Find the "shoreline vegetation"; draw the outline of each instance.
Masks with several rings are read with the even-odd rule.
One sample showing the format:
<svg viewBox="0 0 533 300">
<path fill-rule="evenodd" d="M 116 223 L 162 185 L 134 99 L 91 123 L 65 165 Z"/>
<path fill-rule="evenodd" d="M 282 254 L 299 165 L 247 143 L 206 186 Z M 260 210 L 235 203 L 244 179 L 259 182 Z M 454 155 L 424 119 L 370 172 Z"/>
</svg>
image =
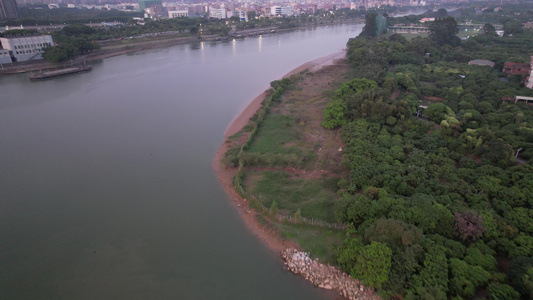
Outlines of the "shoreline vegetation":
<svg viewBox="0 0 533 300">
<path fill-rule="evenodd" d="M 254 119 L 268 110 L 275 109 L 270 104 L 277 96 L 271 89 L 262 93 L 250 102 L 246 108 L 232 121 L 225 131 L 223 144 L 219 148 L 213 160 L 213 167 L 221 184 L 237 209 L 247 228 L 255 235 L 271 250 L 280 254 L 285 263 L 286 269 L 303 277 L 317 287 L 329 290 L 333 290 L 347 299 L 380 299 L 371 288 L 365 288 L 360 281 L 354 279 L 336 267 L 321 263 L 316 259 L 311 259 L 307 253 L 303 252 L 300 243 L 283 236 L 279 229 L 274 226 L 267 218 L 274 218 L 281 223 L 313 224 L 312 226 L 344 230 L 345 224 L 332 224 L 321 221 L 316 222 L 300 217 L 285 216 L 271 211 L 253 195 L 246 192 L 239 181 L 244 177 L 242 173 L 242 163 L 237 167 L 228 166 L 227 157 L 229 151 L 236 146 L 242 146 L 246 144 L 244 135 L 240 136 L 239 141 L 235 143 L 234 138 L 255 123 Z M 346 71 L 346 51 L 342 50 L 333 54 L 310 61 L 292 70 L 282 77 L 279 82 L 304 75 L 314 77 L 313 80 L 324 82 L 330 73 L 317 74 L 329 67 L 334 69 L 340 66 L 341 73 Z M 322 175 L 325 170 L 319 170 L 307 174 L 316 177 L 313 173 Z M 337 141 L 331 148 L 337 151 Z M 246 139 L 251 140 L 253 135 L 249 134 Z M 335 132 L 333 139 L 338 139 Z M 281 95 L 282 90 L 276 90 Z M 320 107 L 317 111 L 321 112 Z"/>
<path fill-rule="evenodd" d="M 217 151 L 213 163 L 213 168 L 216 172 L 219 179 L 226 192 L 239 210 L 244 221 L 248 228 L 264 242 L 271 250 L 279 252 L 288 248 L 299 248 L 293 243 L 284 239 L 280 239 L 274 231 L 266 229 L 259 224 L 256 219 L 259 214 L 249 207 L 248 200 L 243 197 L 237 192 L 233 183 L 233 179 L 237 173 L 237 168 L 227 168 L 222 166 L 222 162 L 230 146 L 229 138 L 236 134 L 244 128 L 261 108 L 268 95 L 268 91 L 265 91 L 250 102 L 247 106 L 228 126 L 224 134 L 224 141 Z M 319 58 L 303 64 L 287 73 L 281 78 L 287 78 L 305 71 L 316 71 L 323 67 L 333 64 L 336 60 L 340 59 L 345 55 L 345 51 L 341 51 L 328 56 Z"/>
</svg>

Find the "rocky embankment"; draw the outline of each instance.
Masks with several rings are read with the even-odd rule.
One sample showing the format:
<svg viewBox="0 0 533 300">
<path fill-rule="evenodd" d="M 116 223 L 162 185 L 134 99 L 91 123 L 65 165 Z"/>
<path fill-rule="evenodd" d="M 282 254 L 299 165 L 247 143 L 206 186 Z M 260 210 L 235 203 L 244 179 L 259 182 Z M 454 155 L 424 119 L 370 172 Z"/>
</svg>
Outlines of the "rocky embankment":
<svg viewBox="0 0 533 300">
<path fill-rule="evenodd" d="M 307 280 L 311 282 L 316 286 L 321 288 L 338 291 L 343 297 L 353 300 L 367 300 L 381 299 L 372 289 L 366 288 L 357 280 L 351 278 L 345 273 L 334 267 L 319 263 L 318 259 L 312 260 L 307 253 L 298 251 L 298 250 L 292 248 L 282 250 L 281 256 L 285 262 L 285 265 L 287 269 L 296 274 L 300 274 Z"/>
</svg>

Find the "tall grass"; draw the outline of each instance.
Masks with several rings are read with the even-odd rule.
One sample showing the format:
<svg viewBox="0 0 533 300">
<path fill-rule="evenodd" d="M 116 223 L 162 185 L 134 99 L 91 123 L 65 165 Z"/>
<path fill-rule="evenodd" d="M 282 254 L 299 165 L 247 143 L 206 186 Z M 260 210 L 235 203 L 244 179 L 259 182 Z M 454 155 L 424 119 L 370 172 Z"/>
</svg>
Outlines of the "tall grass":
<svg viewBox="0 0 533 300">
<path fill-rule="evenodd" d="M 331 186 L 330 182 L 325 182 L 321 180 L 295 178 L 291 178 L 287 172 L 281 171 L 275 171 L 271 172 L 262 172 L 263 177 L 255 182 L 255 187 L 252 192 L 253 194 L 260 195 L 259 200 L 268 208 L 275 199 L 277 203 L 280 211 L 288 215 L 294 215 L 299 208 L 303 217 L 323 220 L 327 222 L 335 222 L 334 209 L 334 204 L 332 200 L 336 198 L 336 194 L 334 190 L 324 188 L 326 185 Z"/>
</svg>

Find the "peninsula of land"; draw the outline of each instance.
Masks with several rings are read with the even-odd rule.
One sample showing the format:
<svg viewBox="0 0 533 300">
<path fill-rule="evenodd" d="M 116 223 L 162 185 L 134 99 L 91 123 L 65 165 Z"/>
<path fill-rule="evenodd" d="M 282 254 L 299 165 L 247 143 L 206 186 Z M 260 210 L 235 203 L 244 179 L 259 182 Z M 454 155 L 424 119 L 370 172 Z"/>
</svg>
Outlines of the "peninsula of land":
<svg viewBox="0 0 533 300">
<path fill-rule="evenodd" d="M 239 169 L 225 166 L 223 160 L 230 148 L 235 146 L 235 142 L 230 139 L 242 130 L 262 107 L 264 100 L 269 97 L 268 92 L 264 92 L 249 103 L 247 107 L 233 120 L 226 130 L 224 136 L 225 141 L 218 150 L 213 161 L 213 166 L 223 187 L 235 205 L 248 229 L 263 241 L 265 245 L 273 251 L 278 252 L 285 262 L 286 269 L 303 277 L 317 287 L 335 291 L 347 299 L 379 299 L 373 289 L 365 288 L 359 281 L 352 278 L 335 267 L 320 263 L 317 259 L 313 260 L 305 253 L 297 243 L 289 239 L 283 238 L 278 231 L 267 223 L 261 222 L 263 214 L 250 207 L 249 201 L 240 195 L 235 188 L 233 180 Z M 311 74 L 304 79 L 302 85 L 313 86 L 313 93 L 321 94 L 326 89 L 336 84 L 331 80 L 338 80 L 347 69 L 345 59 L 345 50 L 323 57 L 319 58 L 304 64 L 286 74 L 283 78 L 305 74 Z M 328 140 L 333 143 L 326 143 L 323 154 L 334 151 L 338 151 L 339 139 L 336 133 L 329 132 L 329 137 L 325 130 L 315 129 L 318 138 L 323 141 Z M 316 169 L 304 175 L 314 179 L 327 171 Z M 311 108 L 315 113 L 320 114 L 323 106 L 320 104 L 315 107 Z M 316 123 L 310 126 L 316 127 L 320 121 L 320 118 L 314 118 Z M 241 137 L 237 144 L 244 142 L 244 137 Z M 310 95 L 304 95 L 305 100 L 309 99 Z M 322 153 L 322 148 L 317 151 Z M 291 171 L 300 172 L 294 169 Z"/>
</svg>

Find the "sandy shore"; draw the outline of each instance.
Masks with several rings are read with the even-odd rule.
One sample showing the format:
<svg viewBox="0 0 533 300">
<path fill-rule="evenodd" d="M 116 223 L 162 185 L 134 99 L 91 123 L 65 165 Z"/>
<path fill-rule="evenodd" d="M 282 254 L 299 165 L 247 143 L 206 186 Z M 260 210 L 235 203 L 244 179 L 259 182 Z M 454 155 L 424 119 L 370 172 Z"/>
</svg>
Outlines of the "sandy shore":
<svg viewBox="0 0 533 300">
<path fill-rule="evenodd" d="M 224 142 L 219 148 L 215 155 L 213 162 L 213 168 L 216 172 L 220 182 L 226 192 L 232 200 L 239 212 L 245 224 L 249 230 L 263 241 L 268 248 L 274 251 L 279 252 L 287 248 L 298 248 L 298 246 L 291 242 L 280 238 L 277 233 L 263 228 L 256 220 L 257 212 L 250 208 L 246 200 L 239 195 L 233 186 L 232 182 L 237 170 L 236 168 L 227 168 L 221 167 L 221 161 L 228 149 L 228 143 Z M 250 120 L 260 107 L 266 96 L 265 91 L 250 102 L 250 103 L 231 123 L 227 128 L 224 135 L 224 141 L 241 130 Z M 333 54 L 305 63 L 286 74 L 284 77 L 288 77 L 297 74 L 306 70 L 313 72 L 318 70 L 327 65 L 332 65 L 335 61 L 344 57 L 346 52 L 344 50 Z"/>
</svg>

